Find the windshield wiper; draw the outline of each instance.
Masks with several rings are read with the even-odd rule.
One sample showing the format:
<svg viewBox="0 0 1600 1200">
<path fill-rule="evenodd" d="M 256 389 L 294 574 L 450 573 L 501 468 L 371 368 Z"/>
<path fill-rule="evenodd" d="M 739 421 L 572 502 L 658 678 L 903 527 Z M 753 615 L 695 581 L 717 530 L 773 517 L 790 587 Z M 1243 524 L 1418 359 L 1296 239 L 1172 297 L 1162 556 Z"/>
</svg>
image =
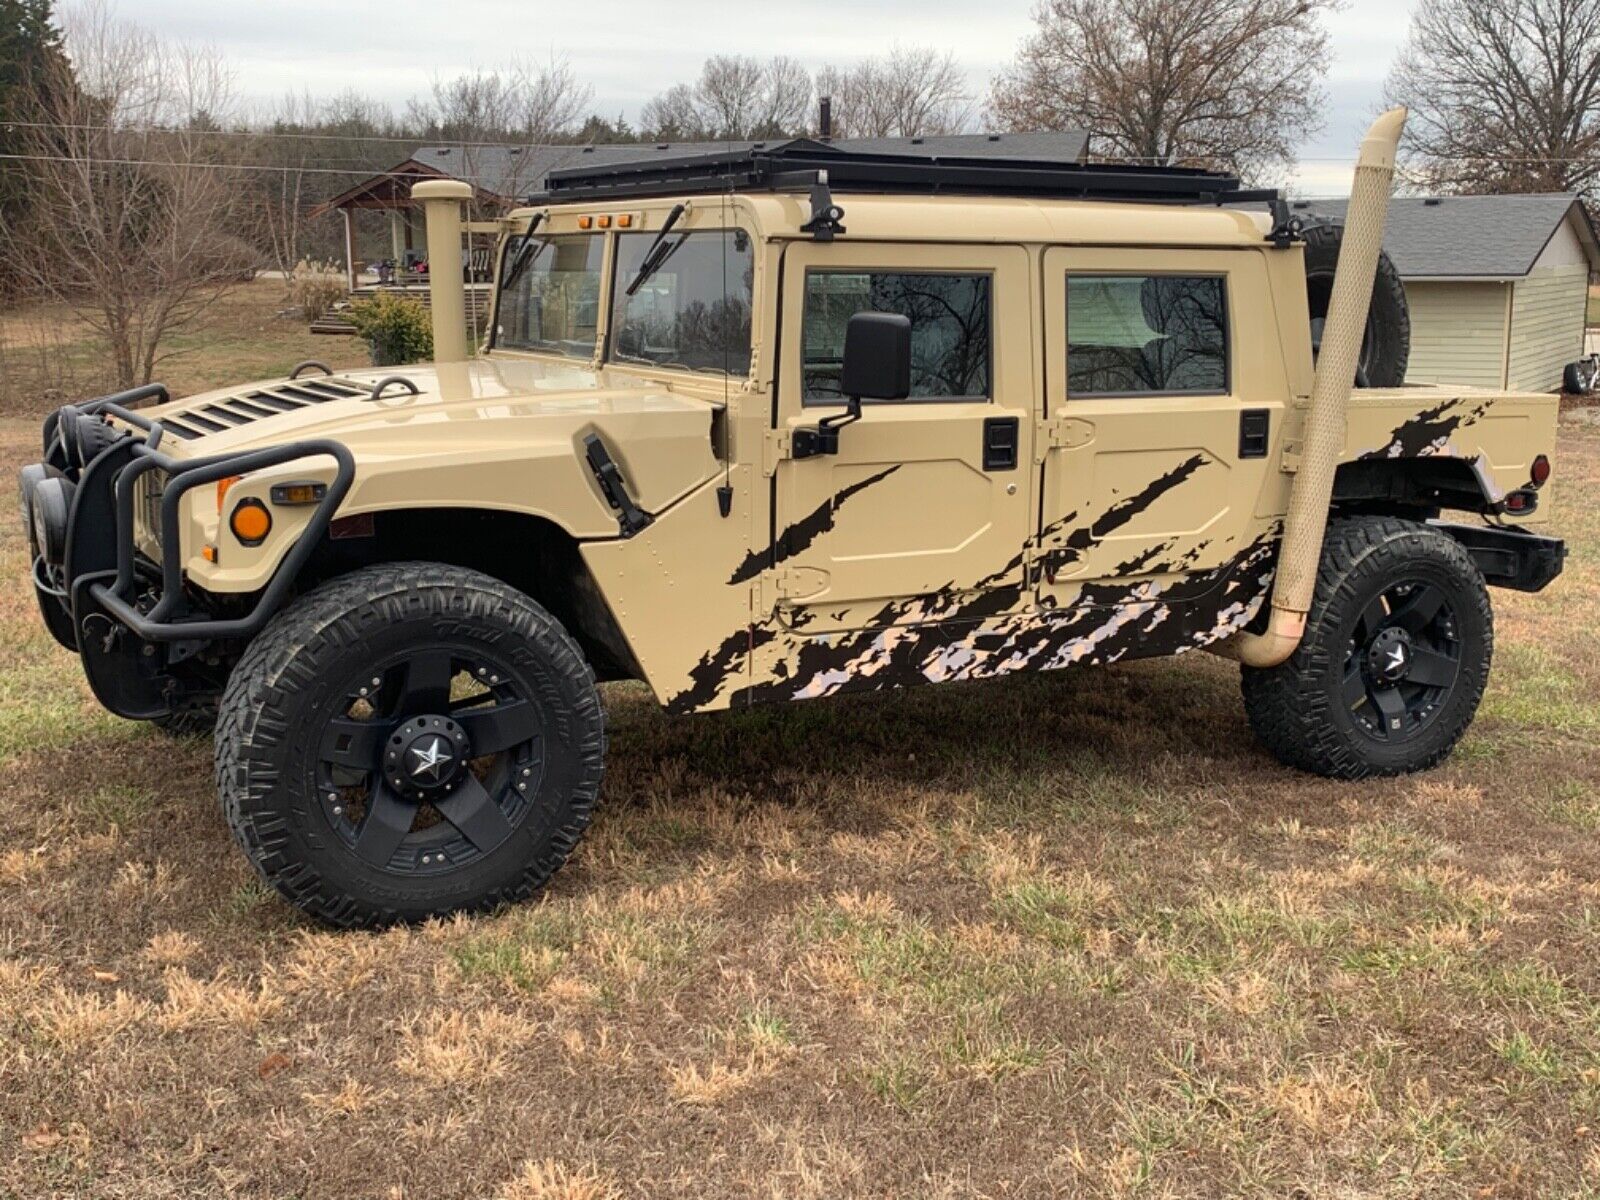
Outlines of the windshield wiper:
<svg viewBox="0 0 1600 1200">
<path fill-rule="evenodd" d="M 626 297 L 632 297 L 639 289 L 661 266 L 682 241 L 669 248 L 664 243 L 671 230 L 687 209 L 687 204 L 679 203 L 670 211 L 656 237 L 647 250 L 638 271 L 625 290 Z"/>
<path fill-rule="evenodd" d="M 533 238 L 535 231 L 542 221 L 545 214 L 541 212 L 533 215 L 527 229 L 519 238 L 516 249 L 503 274 L 501 285 L 502 289 L 511 287 L 537 255 L 537 251 Z M 536 245 L 541 248 L 548 243 L 541 242 Z"/>
</svg>

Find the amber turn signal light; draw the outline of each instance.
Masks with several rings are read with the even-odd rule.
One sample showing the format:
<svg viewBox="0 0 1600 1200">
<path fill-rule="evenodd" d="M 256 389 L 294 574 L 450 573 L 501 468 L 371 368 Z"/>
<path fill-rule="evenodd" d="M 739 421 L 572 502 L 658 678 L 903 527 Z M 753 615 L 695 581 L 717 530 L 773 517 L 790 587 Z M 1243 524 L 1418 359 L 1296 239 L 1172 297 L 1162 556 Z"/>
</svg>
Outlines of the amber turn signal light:
<svg viewBox="0 0 1600 1200">
<path fill-rule="evenodd" d="M 225 497 L 229 488 L 240 480 L 243 476 L 233 475 L 220 478 L 216 484 L 216 503 L 218 515 L 223 511 Z"/>
<path fill-rule="evenodd" d="M 269 491 L 272 504 L 282 506 L 310 505 L 318 502 L 325 497 L 327 489 L 324 483 L 313 481 L 273 485 Z"/>
<path fill-rule="evenodd" d="M 255 546 L 261 544 L 270 532 L 272 524 L 271 513 L 259 499 L 247 498 L 237 504 L 230 515 L 229 526 L 235 537 L 245 546 Z"/>
</svg>

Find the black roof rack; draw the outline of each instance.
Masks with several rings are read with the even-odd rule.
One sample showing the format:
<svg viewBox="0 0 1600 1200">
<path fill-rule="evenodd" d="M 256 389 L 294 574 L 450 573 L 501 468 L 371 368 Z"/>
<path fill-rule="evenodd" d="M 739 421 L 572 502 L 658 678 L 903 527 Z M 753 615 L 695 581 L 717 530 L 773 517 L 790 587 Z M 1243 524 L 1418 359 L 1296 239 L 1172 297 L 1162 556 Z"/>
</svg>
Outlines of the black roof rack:
<svg viewBox="0 0 1600 1200">
<path fill-rule="evenodd" d="M 833 202 L 833 191 L 926 195 L 947 194 L 1102 200 L 1161 204 L 1216 205 L 1268 202 L 1276 219 L 1271 239 L 1283 246 L 1294 236 L 1281 195 L 1277 190 L 1242 190 L 1237 175 L 1194 168 L 1065 162 L 1057 160 L 921 155 L 852 151 L 811 139 L 796 139 L 769 147 L 757 146 L 721 152 L 580 166 L 550 171 L 543 192 L 529 196 L 530 203 L 556 203 L 751 191 L 810 190 L 811 220 L 800 228 L 822 241 L 844 231 L 842 209 Z"/>
<path fill-rule="evenodd" d="M 545 190 L 529 199 L 545 203 L 735 191 L 787 190 L 806 185 L 817 171 L 827 171 L 826 182 L 835 191 L 1085 198 L 1168 203 L 1215 203 L 1239 192 L 1240 182 L 1235 175 L 1192 168 L 1083 163 L 1019 158 L 941 156 L 852 151 L 810 139 L 798 139 L 768 147 L 743 148 L 724 152 L 573 167 L 552 171 L 545 180 Z"/>
</svg>

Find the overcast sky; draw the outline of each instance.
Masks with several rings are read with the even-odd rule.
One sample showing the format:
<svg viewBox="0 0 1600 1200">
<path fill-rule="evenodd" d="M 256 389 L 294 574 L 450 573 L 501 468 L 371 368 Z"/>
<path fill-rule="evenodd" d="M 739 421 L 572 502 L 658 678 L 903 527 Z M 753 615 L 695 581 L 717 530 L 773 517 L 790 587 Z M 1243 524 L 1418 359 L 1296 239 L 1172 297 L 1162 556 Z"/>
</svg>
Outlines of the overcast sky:
<svg viewBox="0 0 1600 1200">
<path fill-rule="evenodd" d="M 704 57 L 711 53 L 789 54 L 815 67 L 884 51 L 896 41 L 953 50 L 979 96 L 1031 27 L 1032 0 L 823 0 L 745 3 L 736 7 L 716 0 L 611 0 L 558 6 L 521 0 L 391 0 L 386 4 L 321 0 L 121 0 L 119 13 L 166 35 L 215 44 L 227 55 L 245 98 L 267 102 L 288 92 L 332 93 L 350 87 L 397 104 L 427 88 L 433 76 L 492 65 L 512 55 L 564 56 L 593 89 L 595 110 L 634 118 L 644 101 L 673 82 L 694 78 Z M 1312 196 L 1347 192 L 1355 144 L 1380 99 L 1381 86 L 1416 0 L 1347 0 L 1344 10 L 1329 19 L 1335 57 L 1327 83 L 1329 101 L 1323 134 L 1302 147 L 1296 189 Z"/>
</svg>

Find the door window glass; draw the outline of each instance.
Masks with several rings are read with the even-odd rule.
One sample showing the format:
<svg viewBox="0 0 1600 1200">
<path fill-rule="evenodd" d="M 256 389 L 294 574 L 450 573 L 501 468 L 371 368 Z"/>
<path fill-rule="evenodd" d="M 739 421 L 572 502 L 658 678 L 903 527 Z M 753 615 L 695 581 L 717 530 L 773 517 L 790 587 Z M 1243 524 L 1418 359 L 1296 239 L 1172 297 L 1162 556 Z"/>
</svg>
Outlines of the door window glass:
<svg viewBox="0 0 1600 1200">
<path fill-rule="evenodd" d="M 1222 276 L 1167 276 L 1095 275 L 1067 279 L 1067 380 L 1069 397 L 1133 395 L 1160 393 L 1220 393 L 1228 390 L 1226 292 Z"/>
<path fill-rule="evenodd" d="M 912 367 L 910 399 L 988 398 L 990 391 L 991 334 L 990 277 L 986 274 L 912 273 L 877 271 L 813 271 L 807 273 L 803 320 L 803 401 L 838 404 L 845 331 L 851 315 L 872 311 L 904 314 L 911 320 Z"/>
</svg>

